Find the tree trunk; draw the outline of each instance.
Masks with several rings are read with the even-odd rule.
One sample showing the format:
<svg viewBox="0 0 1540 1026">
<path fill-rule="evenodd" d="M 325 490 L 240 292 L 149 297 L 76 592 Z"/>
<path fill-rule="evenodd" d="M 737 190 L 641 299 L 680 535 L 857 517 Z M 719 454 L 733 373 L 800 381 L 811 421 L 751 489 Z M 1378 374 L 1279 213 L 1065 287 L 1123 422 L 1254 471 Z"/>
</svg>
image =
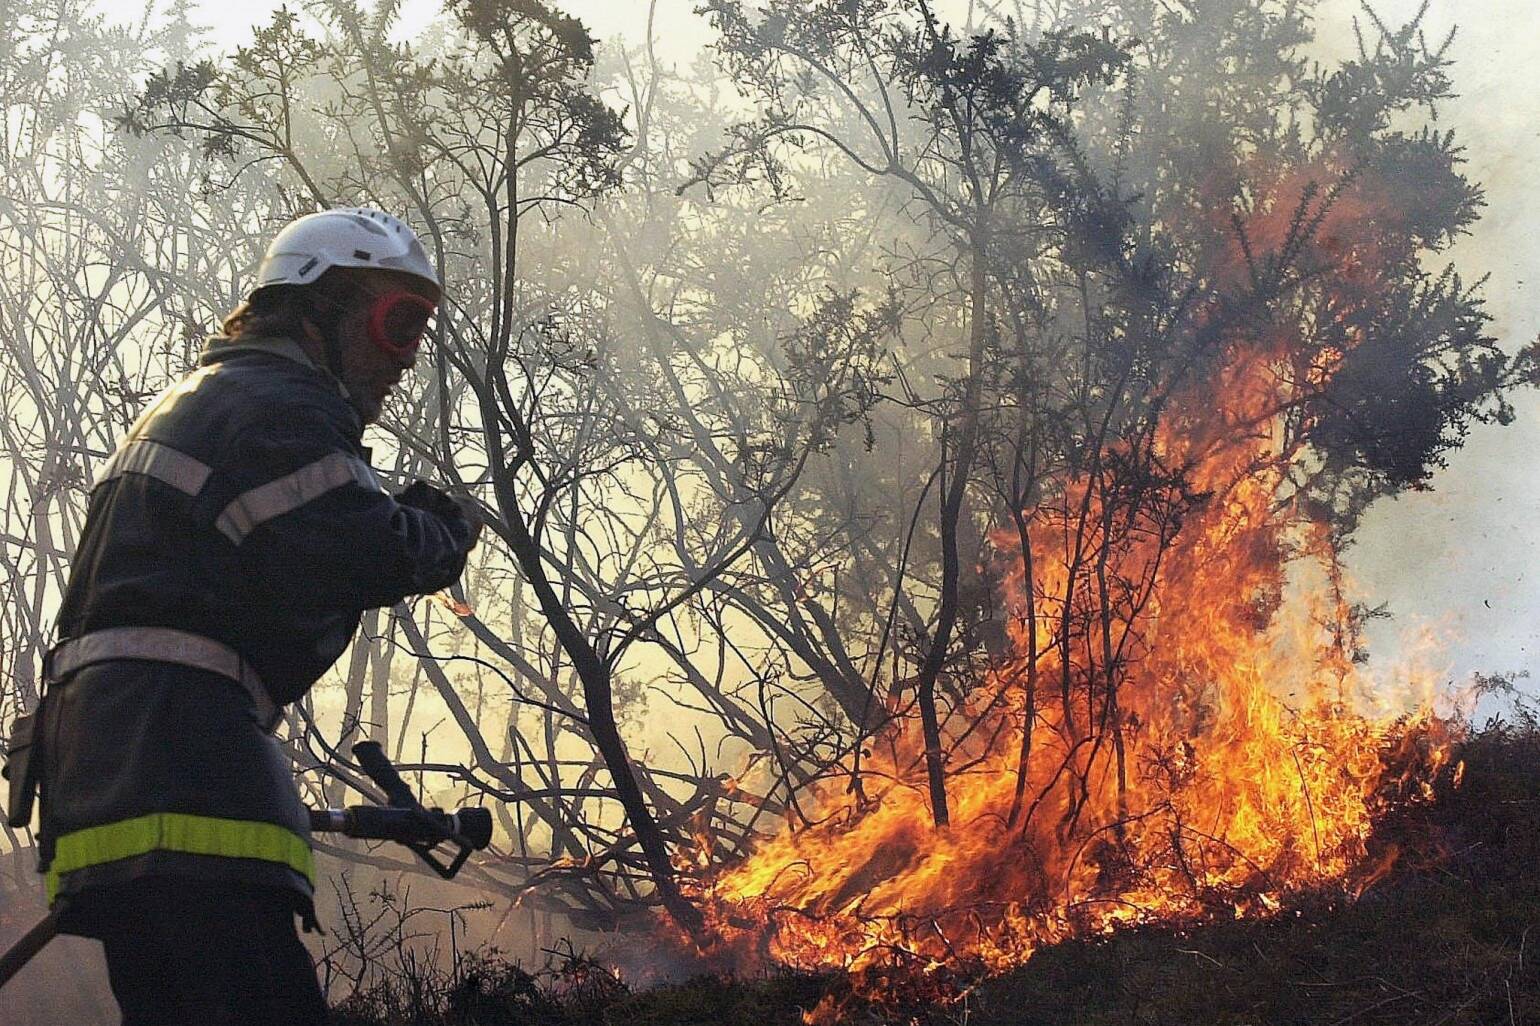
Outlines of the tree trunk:
<svg viewBox="0 0 1540 1026">
<path fill-rule="evenodd" d="M 370 663 L 370 738 L 379 742 L 384 750 L 390 751 L 389 694 L 393 648 L 387 636 L 386 643 L 375 646 Z M 393 618 L 387 629 L 392 636 L 396 628 Z"/>
<path fill-rule="evenodd" d="M 977 443 L 979 390 L 986 335 L 986 276 L 982 243 L 975 241 L 972 254 L 970 343 L 968 371 L 962 399 L 961 424 L 955 464 L 943 490 L 940 530 L 942 546 L 942 576 L 938 620 L 927 655 L 915 679 L 924 733 L 927 770 L 934 823 L 939 828 L 949 824 L 939 720 L 935 700 L 935 685 L 944 662 L 957 615 L 959 574 L 958 525 Z M 943 441 L 942 461 L 947 457 Z"/>
<path fill-rule="evenodd" d="M 1024 698 L 1024 716 L 1013 800 L 1007 820 L 1007 827 L 1014 826 L 1020 814 L 1029 774 L 1036 709 L 1038 678 L 1038 662 L 1037 620 L 1033 547 L 1027 522 L 1020 509 L 1013 509 L 1023 562 L 1025 609 L 1025 630 L 1027 637 L 1026 691 Z"/>
<path fill-rule="evenodd" d="M 683 896 L 674 878 L 668 850 L 661 831 L 641 791 L 615 721 L 610 667 L 597 653 L 560 600 L 544 570 L 538 543 L 533 539 L 512 494 L 498 496 L 507 520 L 509 546 L 533 589 L 542 610 L 582 682 L 590 732 L 612 778 L 617 793 L 640 846 L 663 905 L 675 922 L 695 939 L 701 939 L 705 925 L 701 913 Z"/>
</svg>

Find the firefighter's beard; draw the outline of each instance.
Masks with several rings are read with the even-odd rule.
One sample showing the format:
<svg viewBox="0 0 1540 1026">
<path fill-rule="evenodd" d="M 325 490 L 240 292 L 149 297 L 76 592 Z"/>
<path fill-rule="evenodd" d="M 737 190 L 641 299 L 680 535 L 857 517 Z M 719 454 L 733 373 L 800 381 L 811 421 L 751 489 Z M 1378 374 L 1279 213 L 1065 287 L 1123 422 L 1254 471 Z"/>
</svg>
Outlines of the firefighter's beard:
<svg viewBox="0 0 1540 1026">
<path fill-rule="evenodd" d="M 377 422 L 382 412 L 387 392 L 383 393 L 366 383 L 357 381 L 350 376 L 343 376 L 342 383 L 347 398 L 362 422 L 367 425 Z"/>
<path fill-rule="evenodd" d="M 375 400 L 366 394 L 362 394 L 350 384 L 344 383 L 348 400 L 358 414 L 363 424 L 371 424 L 376 423 L 383 409 L 383 399 Z"/>
<path fill-rule="evenodd" d="M 384 395 L 370 390 L 370 386 L 363 377 L 355 372 L 351 372 L 345 360 L 332 363 L 328 369 L 340 388 L 344 396 L 365 425 L 376 423 L 383 409 Z"/>
<path fill-rule="evenodd" d="M 399 382 L 403 373 L 402 368 L 390 360 L 370 342 L 362 324 L 345 323 L 339 332 L 340 339 L 334 373 L 338 378 L 349 401 L 365 425 L 376 422 L 390 393 Z"/>
</svg>

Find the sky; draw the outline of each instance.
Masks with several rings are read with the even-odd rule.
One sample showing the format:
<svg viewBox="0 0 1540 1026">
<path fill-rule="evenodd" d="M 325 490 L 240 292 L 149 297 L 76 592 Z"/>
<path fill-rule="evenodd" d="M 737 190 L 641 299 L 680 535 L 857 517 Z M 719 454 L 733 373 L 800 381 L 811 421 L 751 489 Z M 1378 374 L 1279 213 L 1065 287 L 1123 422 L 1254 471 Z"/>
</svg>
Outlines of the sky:
<svg viewBox="0 0 1540 1026">
<path fill-rule="evenodd" d="M 1384 502 L 1370 512 L 1348 561 L 1362 600 L 1387 606 L 1395 616 L 1372 627 L 1369 649 L 1377 662 L 1408 649 L 1412 638 L 1422 639 L 1417 650 L 1433 654 L 1423 669 L 1457 681 L 1476 673 L 1533 671 L 1532 689 L 1540 693 L 1540 443 L 1540 392 L 1516 396 L 1517 420 L 1508 427 L 1478 427 L 1433 481 L 1431 490 Z M 1444 106 L 1439 119 L 1466 146 L 1470 172 L 1487 188 L 1485 218 L 1451 255 L 1470 276 L 1491 275 L 1485 292 L 1495 334 L 1510 351 L 1540 335 L 1540 192 L 1531 183 L 1540 159 L 1540 90 L 1532 89 L 1533 41 L 1540 38 L 1540 4 L 1530 0 L 1433 0 L 1425 22 L 1430 42 L 1460 28 L 1450 51 L 1457 98 Z M 710 37 L 709 28 L 692 11 L 698 0 L 656 0 L 654 34 L 661 58 L 685 63 Z M 638 42 L 644 33 L 649 5 L 642 0 L 566 0 L 559 5 L 583 19 L 601 42 L 622 35 Z M 236 45 L 279 4 L 270 0 L 233 4 L 202 1 L 194 5 L 219 49 Z M 1316 12 L 1322 58 L 1346 54 L 1352 43 L 1352 17 L 1360 11 L 1359 0 L 1322 0 Z M 397 33 L 404 38 L 424 27 L 440 7 L 434 0 L 405 0 Z M 1422 0 L 1376 0 L 1375 9 L 1390 23 L 1413 17 Z"/>
</svg>

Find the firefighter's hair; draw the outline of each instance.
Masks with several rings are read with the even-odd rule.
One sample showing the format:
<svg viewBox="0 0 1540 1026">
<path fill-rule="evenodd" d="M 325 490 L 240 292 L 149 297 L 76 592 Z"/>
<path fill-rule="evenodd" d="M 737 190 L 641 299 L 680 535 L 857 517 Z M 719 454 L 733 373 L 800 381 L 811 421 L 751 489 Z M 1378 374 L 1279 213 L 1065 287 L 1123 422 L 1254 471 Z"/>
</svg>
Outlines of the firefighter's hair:
<svg viewBox="0 0 1540 1026">
<path fill-rule="evenodd" d="M 281 337 L 299 339 L 305 338 L 304 321 L 308 319 L 325 334 L 331 333 L 358 287 L 348 268 L 331 268 L 314 282 L 306 285 L 276 284 L 259 289 L 223 318 L 221 325 L 222 334 L 227 338 L 254 337 Z"/>
</svg>

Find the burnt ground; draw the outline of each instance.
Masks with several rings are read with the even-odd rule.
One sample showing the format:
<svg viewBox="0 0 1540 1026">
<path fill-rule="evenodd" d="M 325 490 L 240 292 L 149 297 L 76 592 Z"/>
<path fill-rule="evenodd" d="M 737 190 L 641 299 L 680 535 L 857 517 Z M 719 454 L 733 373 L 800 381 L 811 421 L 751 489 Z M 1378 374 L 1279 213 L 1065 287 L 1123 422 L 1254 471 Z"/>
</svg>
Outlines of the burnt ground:
<svg viewBox="0 0 1540 1026">
<path fill-rule="evenodd" d="M 1375 844 L 1398 846 L 1398 868 L 1352 903 L 1333 896 L 1303 896 L 1271 921 L 1214 924 L 1183 931 L 1148 928 L 1045 950 L 1019 970 L 983 983 L 957 1005 L 895 1010 L 847 1004 L 840 1020 L 856 1024 L 916 1022 L 973 1026 L 1284 1026 L 1463 1026 L 1540 1023 L 1540 728 L 1491 726 L 1464 745 L 1464 783 L 1430 803 L 1410 808 L 1383 823 Z M 630 992 L 593 964 L 573 957 L 534 977 L 495 959 L 464 963 L 456 983 L 424 988 L 403 980 L 370 992 L 338 1009 L 338 1026 L 420 1023 L 430 1026 L 741 1026 L 801 1024 L 803 1011 L 848 989 L 848 979 L 789 975 L 751 980 L 706 978 L 639 993 Z"/>
</svg>

